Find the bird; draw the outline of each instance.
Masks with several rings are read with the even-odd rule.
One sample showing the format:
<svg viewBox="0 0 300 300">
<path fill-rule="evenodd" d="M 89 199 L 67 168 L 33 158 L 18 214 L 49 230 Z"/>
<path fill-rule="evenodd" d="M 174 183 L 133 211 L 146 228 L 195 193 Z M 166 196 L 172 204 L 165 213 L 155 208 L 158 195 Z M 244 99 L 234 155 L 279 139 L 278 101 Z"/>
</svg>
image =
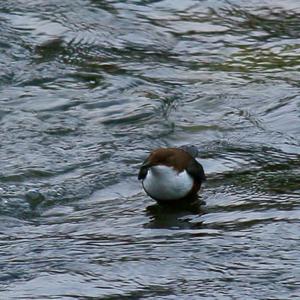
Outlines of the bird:
<svg viewBox="0 0 300 300">
<path fill-rule="evenodd" d="M 140 167 L 138 175 L 138 180 L 141 180 L 143 188 L 148 195 L 160 204 L 168 204 L 176 202 L 189 201 L 189 199 L 195 199 L 202 183 L 206 180 L 206 178 L 203 167 L 196 159 L 198 152 L 197 147 L 190 145 L 185 145 L 180 147 L 160 148 L 153 150 Z"/>
</svg>

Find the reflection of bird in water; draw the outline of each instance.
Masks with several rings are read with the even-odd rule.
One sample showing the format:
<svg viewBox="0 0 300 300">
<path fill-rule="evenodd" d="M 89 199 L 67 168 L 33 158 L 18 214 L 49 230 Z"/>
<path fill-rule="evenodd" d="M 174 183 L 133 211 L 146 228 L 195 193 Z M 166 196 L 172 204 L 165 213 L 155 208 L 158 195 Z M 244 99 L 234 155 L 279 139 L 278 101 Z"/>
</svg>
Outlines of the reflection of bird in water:
<svg viewBox="0 0 300 300">
<path fill-rule="evenodd" d="M 202 165 L 195 159 L 198 153 L 197 149 L 193 146 L 183 146 L 179 148 L 160 148 L 151 152 L 147 159 L 144 162 L 141 167 L 137 178 L 142 181 L 143 188 L 150 197 L 154 199 L 160 204 L 165 204 L 175 206 L 179 206 L 183 204 L 194 202 L 198 199 L 197 195 L 202 183 L 206 179 Z"/>
<path fill-rule="evenodd" d="M 154 228 L 177 229 L 197 229 L 202 228 L 202 221 L 197 220 L 195 223 L 194 219 L 206 213 L 205 209 L 200 205 L 204 203 L 198 199 L 194 202 L 190 202 L 182 203 L 178 206 L 179 205 L 161 205 L 157 204 L 149 205 L 146 209 L 146 213 L 149 218 L 150 216 L 150 221 L 143 225 L 148 228 Z"/>
</svg>

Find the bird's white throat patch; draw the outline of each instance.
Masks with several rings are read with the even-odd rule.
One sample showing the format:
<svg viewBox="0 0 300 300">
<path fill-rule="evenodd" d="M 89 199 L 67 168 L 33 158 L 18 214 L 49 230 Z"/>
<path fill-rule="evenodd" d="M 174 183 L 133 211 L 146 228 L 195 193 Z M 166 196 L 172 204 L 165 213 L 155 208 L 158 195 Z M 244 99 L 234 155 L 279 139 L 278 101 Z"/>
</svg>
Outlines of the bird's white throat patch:
<svg viewBox="0 0 300 300">
<path fill-rule="evenodd" d="M 143 186 L 146 192 L 152 197 L 159 200 L 174 200 L 179 199 L 185 197 L 189 193 L 193 186 L 193 179 L 185 170 L 179 173 L 171 167 L 160 165 L 149 168 L 146 178 L 143 181 Z"/>
</svg>

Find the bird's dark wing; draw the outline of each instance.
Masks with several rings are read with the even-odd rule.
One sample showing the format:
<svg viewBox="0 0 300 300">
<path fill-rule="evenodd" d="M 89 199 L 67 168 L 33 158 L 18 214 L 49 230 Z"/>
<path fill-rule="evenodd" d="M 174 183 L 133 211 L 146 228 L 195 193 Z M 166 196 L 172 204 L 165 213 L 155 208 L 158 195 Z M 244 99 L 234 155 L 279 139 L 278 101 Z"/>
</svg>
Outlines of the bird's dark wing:
<svg viewBox="0 0 300 300">
<path fill-rule="evenodd" d="M 138 175 L 138 180 L 142 180 L 140 179 L 144 180 L 146 178 L 148 171 L 151 166 L 151 165 L 148 160 L 147 158 L 143 163 L 141 167 L 140 168 Z"/>
<path fill-rule="evenodd" d="M 191 175 L 197 183 L 201 184 L 202 182 L 206 180 L 206 178 L 203 167 L 202 166 L 196 159 L 192 159 L 188 165 L 188 166 L 186 169 L 186 170 L 190 176 Z"/>
<path fill-rule="evenodd" d="M 141 167 L 138 174 L 138 180 L 144 180 L 146 178 L 148 171 L 148 169 L 146 168 Z"/>
</svg>

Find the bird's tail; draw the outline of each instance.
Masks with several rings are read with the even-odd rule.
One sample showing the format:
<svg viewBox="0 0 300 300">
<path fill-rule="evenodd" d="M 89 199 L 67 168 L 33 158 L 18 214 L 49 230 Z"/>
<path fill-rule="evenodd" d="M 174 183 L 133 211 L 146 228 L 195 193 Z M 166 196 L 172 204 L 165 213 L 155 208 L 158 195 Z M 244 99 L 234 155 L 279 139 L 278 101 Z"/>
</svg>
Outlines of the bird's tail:
<svg viewBox="0 0 300 300">
<path fill-rule="evenodd" d="M 178 148 L 181 149 L 185 151 L 190 154 L 193 158 L 196 158 L 198 155 L 198 148 L 197 150 L 196 146 L 192 145 L 183 145 Z"/>
</svg>

